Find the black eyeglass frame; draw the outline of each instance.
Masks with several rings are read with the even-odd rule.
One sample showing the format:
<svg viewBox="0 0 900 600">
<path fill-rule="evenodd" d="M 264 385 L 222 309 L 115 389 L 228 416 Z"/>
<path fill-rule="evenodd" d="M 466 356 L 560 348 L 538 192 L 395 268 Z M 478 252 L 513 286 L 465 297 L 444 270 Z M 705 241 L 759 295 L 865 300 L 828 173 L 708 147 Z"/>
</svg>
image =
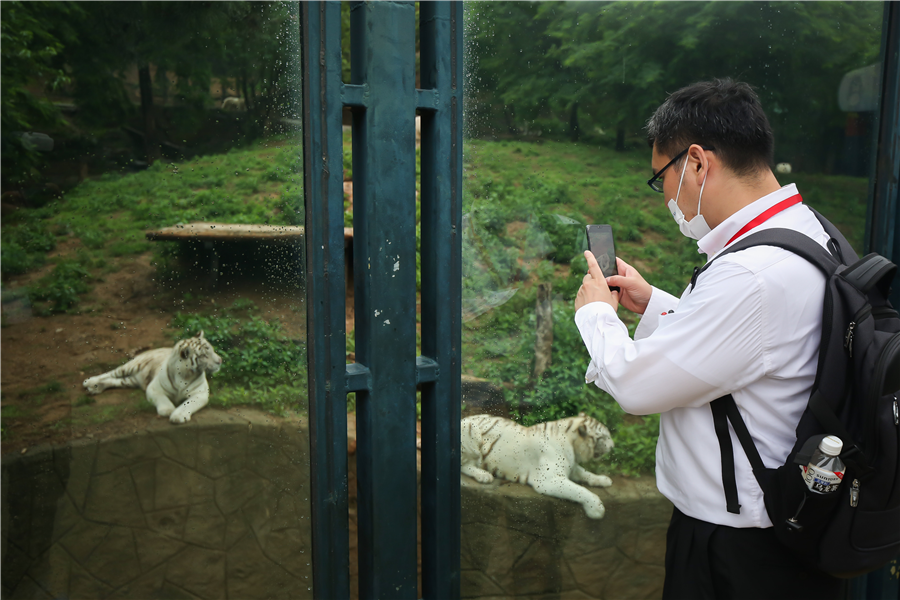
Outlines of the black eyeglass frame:
<svg viewBox="0 0 900 600">
<path fill-rule="evenodd" d="M 646 182 L 652 190 L 659 193 L 663 193 L 662 185 L 659 189 L 655 185 L 667 169 L 675 163 L 689 151 L 690 146 L 677 155 L 670 161 L 651 178 Z M 702 149 L 706 151 L 715 151 L 715 148 L 710 146 L 701 146 Z"/>
</svg>

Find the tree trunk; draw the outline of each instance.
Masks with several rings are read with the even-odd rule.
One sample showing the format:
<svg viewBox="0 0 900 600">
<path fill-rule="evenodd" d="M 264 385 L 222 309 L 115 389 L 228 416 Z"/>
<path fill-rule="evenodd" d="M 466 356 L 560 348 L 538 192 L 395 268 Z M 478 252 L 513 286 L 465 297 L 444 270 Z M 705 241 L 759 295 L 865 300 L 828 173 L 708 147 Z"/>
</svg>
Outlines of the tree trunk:
<svg viewBox="0 0 900 600">
<path fill-rule="evenodd" d="M 240 84 L 243 95 L 245 100 L 245 104 L 248 115 L 252 115 L 253 109 L 254 107 L 250 96 L 248 92 L 248 85 L 247 81 L 246 74 L 242 72 L 240 79 Z"/>
<path fill-rule="evenodd" d="M 620 152 L 625 151 L 625 125 L 624 121 L 620 121 L 617 125 L 615 150 Z"/>
<path fill-rule="evenodd" d="M 139 79 L 141 103 L 142 114 L 144 123 L 144 138 L 146 158 L 149 164 L 160 158 L 160 151 L 155 124 L 155 114 L 153 102 L 153 95 L 152 80 L 150 74 L 149 65 L 144 65 L 139 68 Z"/>
<path fill-rule="evenodd" d="M 166 69 L 158 65 L 156 75 L 157 85 L 160 91 L 160 95 L 164 107 L 168 100 L 168 93 L 169 89 Z"/>
<path fill-rule="evenodd" d="M 570 122 L 569 121 L 570 134 L 570 138 L 573 143 L 579 141 L 580 131 L 578 119 L 578 102 L 573 102 L 571 109 Z"/>
<path fill-rule="evenodd" d="M 548 283 L 540 283 L 537 289 L 537 298 L 535 311 L 536 317 L 535 364 L 532 380 L 539 381 L 551 362 L 553 335 L 552 308 L 551 298 L 552 284 Z"/>
<path fill-rule="evenodd" d="M 515 112 L 513 107 L 509 105 L 504 107 L 504 117 L 507 128 L 508 133 L 511 135 L 517 135 L 518 130 L 515 124 Z"/>
<path fill-rule="evenodd" d="M 279 87 L 281 78 L 285 68 L 283 61 L 281 64 L 274 67 L 268 82 L 267 97 L 264 122 L 265 124 L 265 131 L 269 133 L 274 133 L 276 129 L 276 123 L 281 124 L 278 121 L 280 117 L 280 106 Z"/>
</svg>

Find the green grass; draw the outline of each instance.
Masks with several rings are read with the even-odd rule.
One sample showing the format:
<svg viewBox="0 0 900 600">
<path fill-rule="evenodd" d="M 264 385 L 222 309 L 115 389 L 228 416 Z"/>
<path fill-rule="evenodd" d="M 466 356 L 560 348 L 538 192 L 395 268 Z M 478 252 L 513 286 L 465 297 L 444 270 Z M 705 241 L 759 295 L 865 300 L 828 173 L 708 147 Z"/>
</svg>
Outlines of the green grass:
<svg viewBox="0 0 900 600">
<path fill-rule="evenodd" d="M 109 267 L 111 259 L 144 253 L 155 247 L 164 256 L 163 244 L 146 242 L 146 230 L 195 221 L 213 221 L 229 223 L 298 224 L 303 223 L 302 180 L 302 152 L 297 144 L 262 143 L 252 147 L 178 163 L 158 161 L 145 171 L 131 174 L 108 173 L 96 180 L 88 180 L 71 190 L 61 199 L 38 209 L 17 211 L 4 219 L 2 242 L 2 272 L 4 276 L 22 274 L 46 264 L 46 254 L 64 240 L 76 238 L 81 249 L 76 260 L 66 259 L 30 290 L 30 298 L 41 315 L 75 310 L 82 296 L 91 289 L 98 271 Z"/>
<path fill-rule="evenodd" d="M 648 149 L 618 153 L 609 148 L 560 142 L 488 141 L 470 140 L 464 147 L 463 305 L 466 322 L 463 329 L 464 371 L 488 379 L 500 386 L 520 422 L 529 423 L 586 412 L 608 423 L 617 445 L 609 460 L 618 472 L 632 474 L 652 469 L 658 418 L 627 419 L 612 398 L 582 381 L 588 358 L 573 322 L 572 301 L 585 271 L 583 226 L 588 223 L 612 223 L 619 255 L 638 268 L 653 285 L 679 296 L 695 266 L 702 262 L 694 243 L 680 235 L 659 194 L 652 193 L 645 183 L 650 174 Z M 120 258 L 154 250 L 160 270 L 170 268 L 174 244 L 145 242 L 144 231 L 197 220 L 239 223 L 303 224 L 302 153 L 298 144 L 277 142 L 176 163 L 158 162 L 144 172 L 129 174 L 110 173 L 77 186 L 61 199 L 38 209 L 17 211 L 3 220 L 2 275 L 19 275 L 52 262 L 53 268 L 29 287 L 28 296 L 38 314 L 74 312 L 100 276 L 117 268 Z M 213 406 L 254 405 L 277 414 L 304 409 L 300 401 L 306 388 L 305 350 L 301 341 L 291 340 L 277 321 L 263 319 L 252 303 L 239 301 L 224 311 L 175 315 L 172 324 L 173 340 L 203 330 L 226 360 L 222 370 L 211 381 Z M 792 174 L 806 202 L 830 217 L 860 250 L 864 233 L 867 181 L 858 178 Z M 539 381 L 533 381 L 535 284 L 542 282 L 553 284 L 554 341 L 552 365 Z M 46 253 L 75 238 L 77 251 L 50 261 Z M 349 135 L 344 137 L 344 170 L 351 176 Z M 638 320 L 624 310 L 619 313 L 632 332 Z"/>
<path fill-rule="evenodd" d="M 224 407 L 239 405 L 251 405 L 280 416 L 292 411 L 305 411 L 307 387 L 305 344 L 289 337 L 277 319 L 263 320 L 259 310 L 252 301 L 241 298 L 225 309 L 198 314 L 177 313 L 172 320 L 170 334 L 173 341 L 195 335 L 201 330 L 223 360 L 222 369 L 211 378 L 210 405 Z"/>
<path fill-rule="evenodd" d="M 36 387 L 23 390 L 18 392 L 17 395 L 20 399 L 26 400 L 32 404 L 41 404 L 48 396 L 57 394 L 63 391 L 62 384 L 58 381 L 54 380 Z"/>
</svg>

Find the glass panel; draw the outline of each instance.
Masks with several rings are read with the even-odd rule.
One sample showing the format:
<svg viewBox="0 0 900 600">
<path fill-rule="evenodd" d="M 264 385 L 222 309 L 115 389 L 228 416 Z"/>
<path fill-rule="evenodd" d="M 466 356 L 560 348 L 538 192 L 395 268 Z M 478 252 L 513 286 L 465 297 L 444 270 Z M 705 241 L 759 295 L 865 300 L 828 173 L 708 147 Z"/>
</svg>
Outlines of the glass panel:
<svg viewBox="0 0 900 600">
<path fill-rule="evenodd" d="M 304 303 L 302 161 L 298 4 L 294 3 L 96 2 L 2 4 L 2 451 L 2 581 L 4 598 L 202 598 L 311 597 L 305 308 Z"/>
<path fill-rule="evenodd" d="M 610 396 L 584 381 L 590 358 L 575 323 L 573 302 L 585 271 L 585 224 L 612 223 L 617 253 L 660 289 L 679 297 L 703 258 L 672 220 L 662 195 L 648 189 L 651 155 L 642 126 L 670 92 L 697 81 L 726 76 L 754 84 L 775 132 L 775 173 L 780 184 L 796 183 L 805 201 L 834 221 L 862 252 L 875 109 L 883 4 L 791 3 L 472 2 L 466 5 L 467 92 L 464 189 L 463 376 L 462 463 L 487 469 L 495 476 L 473 468 L 462 479 L 462 596 L 466 598 L 559 595 L 569 598 L 650 598 L 662 595 L 666 532 L 673 506 L 657 489 L 654 474 L 660 415 L 627 415 Z M 539 457 L 526 451 L 527 434 L 518 428 L 583 414 L 607 425 L 615 448 L 582 466 L 612 481 L 596 478 L 560 499 L 521 484 L 526 476 L 533 482 Z M 639 318 L 622 307 L 617 313 L 633 337 Z M 597 517 L 597 498 L 605 505 L 605 517 Z"/>
</svg>

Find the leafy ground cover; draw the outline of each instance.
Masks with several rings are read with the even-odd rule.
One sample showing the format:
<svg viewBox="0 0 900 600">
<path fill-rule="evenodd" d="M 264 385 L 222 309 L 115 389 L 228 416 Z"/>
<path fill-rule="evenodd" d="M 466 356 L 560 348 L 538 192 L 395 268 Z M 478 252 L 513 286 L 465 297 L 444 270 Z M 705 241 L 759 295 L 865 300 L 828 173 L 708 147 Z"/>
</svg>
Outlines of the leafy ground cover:
<svg viewBox="0 0 900 600">
<path fill-rule="evenodd" d="M 658 418 L 625 416 L 610 397 L 582 381 L 589 360 L 574 324 L 572 301 L 585 271 L 583 228 L 585 223 L 612 223 L 619 255 L 636 266 L 656 286 L 678 295 L 700 258 L 693 243 L 680 235 L 664 205 L 664 199 L 645 186 L 649 173 L 649 151 L 616 152 L 609 148 L 560 142 L 470 141 L 466 143 L 464 201 L 464 372 L 489 379 L 502 389 L 516 419 L 526 424 L 587 412 L 611 426 L 617 445 L 611 460 L 613 470 L 626 474 L 644 473 L 653 466 Z M 69 318 L 88 308 L 79 303 L 108 278 L 125 276 L 117 270 L 137 260 L 154 263 L 157 273 L 177 267 L 168 244 L 149 244 L 143 237 L 147 229 L 200 220 L 289 224 L 303 223 L 301 152 L 298 145 L 274 142 L 174 164 L 158 162 L 144 173 L 112 174 L 83 183 L 46 207 L 18 211 L 3 221 L 2 262 L 4 277 L 22 277 L 27 287 L 3 291 L 24 294 L 38 314 Z M 296 408 L 306 386 L 302 337 L 246 299 L 217 306 L 212 298 L 184 295 L 184 299 L 153 318 L 162 324 L 170 342 L 203 329 L 226 363 L 213 380 L 212 406 L 254 405 L 279 415 Z M 865 221 L 866 181 L 856 178 L 793 174 L 805 200 L 838 223 L 859 248 Z M 552 364 L 541 377 L 533 378 L 536 283 L 551 283 L 554 326 Z M 15 424 L 81 381 L 77 373 L 68 377 L 63 391 L 28 389 L 23 401 L 4 393 L 3 417 Z M 119 418 L 123 408 L 77 395 L 64 426 Z M 637 320 L 623 309 L 620 315 L 633 332 Z M 46 329 L 71 340 L 73 336 L 48 322 Z M 135 391 L 132 400 L 139 405 L 143 395 Z M 349 153 L 345 154 L 345 169 L 350 173 Z"/>
<path fill-rule="evenodd" d="M 79 296 L 92 288 L 92 280 L 109 268 L 117 257 L 138 255 L 152 250 L 144 236 L 146 230 L 195 221 L 212 221 L 228 223 L 264 223 L 289 225 L 302 223 L 302 154 L 297 145 L 269 141 L 246 149 L 235 149 L 224 154 L 201 157 L 180 164 L 158 161 L 145 171 L 131 174 L 107 173 L 97 180 L 86 180 L 59 199 L 39 209 L 17 211 L 4 220 L 2 242 L 2 272 L 4 277 L 25 273 L 50 262 L 54 268 L 29 288 L 29 299 L 41 314 L 75 311 Z M 48 259 L 48 253 L 65 240 L 77 240 L 78 252 Z M 157 244 L 155 248 L 160 263 L 167 264 L 166 247 Z"/>
<path fill-rule="evenodd" d="M 210 405 L 225 408 L 236 405 L 250 405 L 281 416 L 291 411 L 303 410 L 306 406 L 307 379 L 305 341 L 292 339 L 277 318 L 264 319 L 260 310 L 252 301 L 241 299 L 222 310 L 186 313 L 177 312 L 172 321 L 170 334 L 174 342 L 202 331 L 224 361 L 222 367 L 215 377 L 216 392 L 210 397 Z"/>
<path fill-rule="evenodd" d="M 639 269 L 653 285 L 679 296 L 694 267 L 702 263 L 694 242 L 683 237 L 671 219 L 662 195 L 651 192 L 645 182 L 650 177 L 649 151 L 616 152 L 608 148 L 560 142 L 473 141 L 466 145 L 464 214 L 464 369 L 500 385 L 517 419 L 526 424 L 587 412 L 611 427 L 617 445 L 609 460 L 617 471 L 630 475 L 650 470 L 655 462 L 655 441 L 658 434 L 658 416 L 637 417 L 626 415 L 608 395 L 583 381 L 589 358 L 574 323 L 573 300 L 587 266 L 580 254 L 586 247 L 582 231 L 586 223 L 609 223 L 613 225 L 618 255 Z M 848 177 L 797 174 L 783 177 L 782 183 L 796 182 L 805 200 L 837 224 L 857 248 L 861 248 L 865 221 L 867 181 Z M 552 284 L 553 343 L 551 367 L 538 379 L 533 378 L 536 283 Z M 623 309 L 618 313 L 633 334 L 638 319 Z"/>
</svg>

